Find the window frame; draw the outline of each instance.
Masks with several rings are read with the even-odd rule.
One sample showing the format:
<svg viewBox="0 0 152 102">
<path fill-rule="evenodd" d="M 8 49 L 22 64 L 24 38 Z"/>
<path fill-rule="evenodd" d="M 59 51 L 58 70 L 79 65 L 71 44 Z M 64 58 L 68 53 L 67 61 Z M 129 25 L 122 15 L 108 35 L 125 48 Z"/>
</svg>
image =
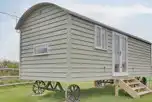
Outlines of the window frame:
<svg viewBox="0 0 152 102">
<path fill-rule="evenodd" d="M 95 43 L 94 44 L 95 44 L 95 47 L 96 49 L 104 50 L 107 51 L 108 50 L 108 34 L 107 34 L 107 29 L 97 25 L 95 25 Z M 100 28 L 100 34 L 102 34 L 100 35 L 101 37 L 100 40 L 101 40 L 101 46 L 97 46 L 97 28 Z M 103 30 L 105 30 L 105 33 L 104 34 L 105 34 L 104 37 L 106 38 L 104 39 L 104 46 L 103 46 L 103 40 L 102 40 L 102 37 L 103 37 Z M 104 47 L 104 48 L 103 48 Z"/>
<path fill-rule="evenodd" d="M 37 44 L 33 45 L 33 54 L 34 56 L 39 55 L 45 55 L 49 54 L 49 50 L 48 49 L 49 47 L 47 43 L 43 43 L 41 44 Z M 45 53 L 36 53 L 35 49 L 37 49 L 35 48 L 39 46 L 45 46 L 47 48 L 47 52 Z"/>
</svg>

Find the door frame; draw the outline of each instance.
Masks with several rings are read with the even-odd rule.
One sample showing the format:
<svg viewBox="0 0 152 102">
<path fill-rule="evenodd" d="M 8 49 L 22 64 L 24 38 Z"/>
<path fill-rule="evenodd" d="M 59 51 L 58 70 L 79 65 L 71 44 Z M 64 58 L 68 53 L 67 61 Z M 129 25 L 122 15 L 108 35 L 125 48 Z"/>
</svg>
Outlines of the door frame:
<svg viewBox="0 0 152 102">
<path fill-rule="evenodd" d="M 128 37 L 119 33 L 113 31 L 112 34 L 112 75 L 115 76 L 128 76 Z M 123 37 L 122 36 L 126 38 L 126 72 L 122 72 L 121 68 L 120 67 L 121 72 L 115 72 L 115 34 L 119 35 L 119 37 Z M 120 38 L 120 48 L 122 51 L 122 42 Z M 120 57 L 120 63 L 122 66 L 122 57 Z"/>
</svg>

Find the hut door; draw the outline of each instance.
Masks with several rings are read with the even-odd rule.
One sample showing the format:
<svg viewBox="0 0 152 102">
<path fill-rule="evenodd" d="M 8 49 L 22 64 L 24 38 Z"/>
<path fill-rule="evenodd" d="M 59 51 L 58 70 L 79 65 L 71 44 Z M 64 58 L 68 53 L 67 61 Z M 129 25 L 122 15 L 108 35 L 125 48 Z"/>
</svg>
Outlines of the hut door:
<svg viewBox="0 0 152 102">
<path fill-rule="evenodd" d="M 127 60 L 127 37 L 117 33 L 113 33 L 113 75 L 116 76 L 123 76 L 128 75 Z"/>
</svg>

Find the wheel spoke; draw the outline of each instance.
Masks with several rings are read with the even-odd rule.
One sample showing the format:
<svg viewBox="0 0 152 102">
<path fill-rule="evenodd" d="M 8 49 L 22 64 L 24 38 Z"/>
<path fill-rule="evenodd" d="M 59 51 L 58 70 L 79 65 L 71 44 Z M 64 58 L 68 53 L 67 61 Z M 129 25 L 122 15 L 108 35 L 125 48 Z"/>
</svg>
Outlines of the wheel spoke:
<svg viewBox="0 0 152 102">
<path fill-rule="evenodd" d="M 73 85 L 73 93 L 75 90 L 75 85 Z"/>
<path fill-rule="evenodd" d="M 74 90 L 72 91 L 76 91 L 77 87 L 77 86 L 74 85 Z"/>
<path fill-rule="evenodd" d="M 37 84 L 40 85 L 40 81 L 37 81 Z"/>
<path fill-rule="evenodd" d="M 70 87 L 70 92 L 73 92 L 72 87 Z"/>
<path fill-rule="evenodd" d="M 80 91 L 79 88 L 76 88 L 75 92 L 76 90 L 76 92 Z"/>
</svg>

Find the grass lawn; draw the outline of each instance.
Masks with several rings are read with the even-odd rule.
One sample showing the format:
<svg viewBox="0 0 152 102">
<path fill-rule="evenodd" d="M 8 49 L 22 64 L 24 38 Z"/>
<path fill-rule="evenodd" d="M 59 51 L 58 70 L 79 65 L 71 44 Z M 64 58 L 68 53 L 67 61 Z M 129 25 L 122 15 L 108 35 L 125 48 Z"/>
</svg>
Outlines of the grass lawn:
<svg viewBox="0 0 152 102">
<path fill-rule="evenodd" d="M 64 93 L 58 92 L 50 92 L 46 91 L 46 94 L 42 96 L 32 96 L 32 85 L 27 85 L 25 86 L 7 87 L 0 88 L 0 102 L 64 102 Z M 120 94 L 120 96 L 116 97 L 114 95 L 114 88 L 110 86 L 107 87 L 103 89 L 92 88 L 90 88 L 94 86 L 93 85 L 92 83 L 79 83 L 81 90 L 81 101 L 79 102 L 152 102 L 152 94 L 146 95 L 142 97 L 139 99 L 133 99 L 130 97 L 125 93 L 121 91 Z"/>
</svg>

